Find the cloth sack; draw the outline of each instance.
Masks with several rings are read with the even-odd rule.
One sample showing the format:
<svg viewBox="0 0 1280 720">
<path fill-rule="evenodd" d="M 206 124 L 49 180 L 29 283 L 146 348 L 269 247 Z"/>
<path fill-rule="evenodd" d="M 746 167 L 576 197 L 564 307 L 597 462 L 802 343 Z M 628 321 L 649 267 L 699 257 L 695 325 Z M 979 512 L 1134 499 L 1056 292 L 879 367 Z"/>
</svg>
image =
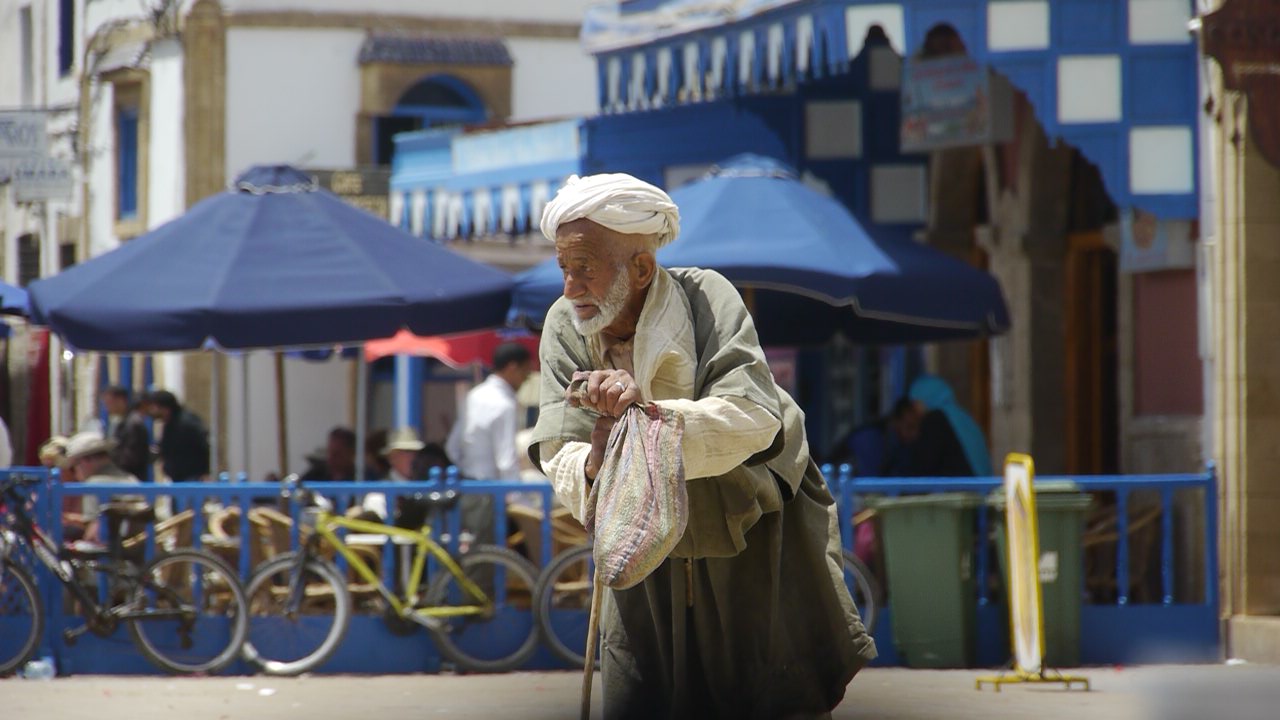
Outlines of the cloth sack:
<svg viewBox="0 0 1280 720">
<path fill-rule="evenodd" d="M 614 426 L 607 444 L 603 462 L 589 493 L 585 510 L 584 526 L 594 537 L 594 554 L 597 576 L 603 585 L 616 589 L 626 589 L 640 583 L 666 559 L 684 534 L 688 520 L 688 500 L 681 447 L 685 421 L 679 413 L 651 404 L 632 404 Z"/>
</svg>

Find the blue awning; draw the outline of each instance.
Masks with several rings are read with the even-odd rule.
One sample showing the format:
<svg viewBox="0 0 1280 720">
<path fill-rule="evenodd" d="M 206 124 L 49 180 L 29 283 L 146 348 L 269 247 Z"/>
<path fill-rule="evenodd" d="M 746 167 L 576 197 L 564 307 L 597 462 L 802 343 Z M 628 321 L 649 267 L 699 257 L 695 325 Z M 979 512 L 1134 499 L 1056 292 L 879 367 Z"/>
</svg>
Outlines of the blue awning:
<svg viewBox="0 0 1280 720">
<path fill-rule="evenodd" d="M 623 113 L 748 94 L 778 91 L 807 80 L 842 72 L 861 51 L 869 28 L 880 26 L 900 56 L 916 54 L 930 29 L 947 23 L 961 36 L 970 56 L 1000 72 L 1027 97 L 1047 135 L 1075 146 L 1099 169 L 1112 200 L 1121 207 L 1137 207 L 1163 218 L 1194 218 L 1199 214 L 1198 125 L 1199 101 L 1197 51 L 1188 29 L 1191 3 L 1076 2 L 1072 0 L 1038 0 L 1030 2 L 943 3 L 932 0 L 877 1 L 843 0 L 671 0 L 649 3 L 636 12 L 620 12 L 617 5 L 594 9 L 583 24 L 583 43 L 597 57 L 600 105 L 603 113 Z"/>
</svg>

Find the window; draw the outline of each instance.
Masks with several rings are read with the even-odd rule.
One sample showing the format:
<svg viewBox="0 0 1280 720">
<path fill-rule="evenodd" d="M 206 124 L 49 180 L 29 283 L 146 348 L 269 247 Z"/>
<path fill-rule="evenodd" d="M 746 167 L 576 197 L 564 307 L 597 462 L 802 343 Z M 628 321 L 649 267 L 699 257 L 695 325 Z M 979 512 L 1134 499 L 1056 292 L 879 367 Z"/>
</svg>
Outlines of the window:
<svg viewBox="0 0 1280 720">
<path fill-rule="evenodd" d="M 24 287 L 31 282 L 40 278 L 40 241 L 39 236 L 33 233 L 20 235 L 17 239 L 18 257 L 18 285 Z"/>
<path fill-rule="evenodd" d="M 394 149 L 394 134 L 429 128 L 485 121 L 488 114 L 482 102 L 473 89 L 464 82 L 451 76 L 434 76 L 420 81 L 403 94 L 390 114 L 375 118 L 374 133 L 374 162 L 380 165 L 390 164 Z"/>
<path fill-rule="evenodd" d="M 117 218 L 121 220 L 133 219 L 137 217 L 138 195 L 138 111 L 136 107 L 118 107 L 116 113 L 117 211 Z"/>
<path fill-rule="evenodd" d="M 69 74 L 74 64 L 75 52 L 75 0 L 59 0 L 59 31 L 58 58 L 60 75 L 65 76 Z"/>
<path fill-rule="evenodd" d="M 32 9 L 28 6 L 20 9 L 19 22 L 21 69 L 20 86 L 21 102 L 23 106 L 30 106 L 34 104 L 34 55 Z"/>
</svg>

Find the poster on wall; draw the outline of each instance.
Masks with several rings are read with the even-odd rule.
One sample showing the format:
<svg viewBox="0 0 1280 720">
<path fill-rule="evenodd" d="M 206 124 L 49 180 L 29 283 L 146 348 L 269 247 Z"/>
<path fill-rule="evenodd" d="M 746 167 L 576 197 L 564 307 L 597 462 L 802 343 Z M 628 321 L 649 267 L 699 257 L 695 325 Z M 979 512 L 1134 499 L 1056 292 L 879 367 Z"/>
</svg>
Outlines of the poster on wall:
<svg viewBox="0 0 1280 720">
<path fill-rule="evenodd" d="M 1008 83 L 968 56 L 951 56 L 946 58 L 912 59 L 905 63 L 902 76 L 900 146 L 901 152 L 921 152 L 949 148 L 1005 142 L 1012 138 L 1012 96 Z"/>
<path fill-rule="evenodd" d="M 1192 239 L 1193 233 L 1192 220 L 1161 220 L 1153 214 L 1134 208 L 1122 211 L 1120 218 L 1121 248 L 1119 266 L 1121 272 L 1135 273 L 1192 268 L 1196 264 Z"/>
</svg>

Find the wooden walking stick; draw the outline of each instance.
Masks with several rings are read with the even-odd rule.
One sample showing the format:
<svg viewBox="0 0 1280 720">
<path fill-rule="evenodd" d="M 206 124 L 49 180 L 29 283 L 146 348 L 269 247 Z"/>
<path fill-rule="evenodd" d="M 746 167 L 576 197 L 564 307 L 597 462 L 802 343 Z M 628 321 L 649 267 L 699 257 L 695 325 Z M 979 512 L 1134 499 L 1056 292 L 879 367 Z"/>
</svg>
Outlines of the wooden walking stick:
<svg viewBox="0 0 1280 720">
<path fill-rule="evenodd" d="M 580 716 L 581 720 L 589 720 L 591 712 L 591 696 L 592 682 L 595 669 L 595 648 L 599 631 L 599 614 L 603 590 L 600 583 L 598 569 L 593 567 L 592 596 L 586 650 L 586 658 L 584 664 L 581 709 Z"/>
</svg>

